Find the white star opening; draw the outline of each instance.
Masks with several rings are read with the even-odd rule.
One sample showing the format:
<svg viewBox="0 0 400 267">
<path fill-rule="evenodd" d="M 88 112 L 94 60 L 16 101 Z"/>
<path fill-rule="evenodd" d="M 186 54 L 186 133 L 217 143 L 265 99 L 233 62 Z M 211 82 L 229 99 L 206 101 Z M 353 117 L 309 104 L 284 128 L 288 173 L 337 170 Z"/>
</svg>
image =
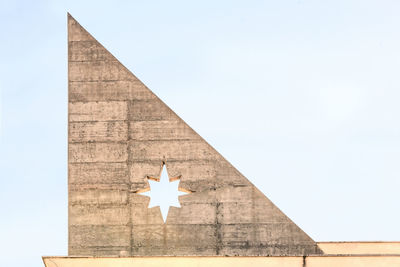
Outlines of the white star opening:
<svg viewBox="0 0 400 267">
<path fill-rule="evenodd" d="M 180 177 L 175 177 L 169 178 L 169 177 L 165 163 L 164 162 L 161 173 L 160 178 L 148 177 L 148 179 L 150 186 L 150 190 L 139 194 L 142 194 L 150 197 L 150 202 L 148 208 L 156 207 L 159 206 L 162 214 L 164 224 L 166 221 L 170 206 L 181 208 L 178 196 L 184 195 L 189 193 L 179 191 L 178 186 L 179 185 Z"/>
</svg>

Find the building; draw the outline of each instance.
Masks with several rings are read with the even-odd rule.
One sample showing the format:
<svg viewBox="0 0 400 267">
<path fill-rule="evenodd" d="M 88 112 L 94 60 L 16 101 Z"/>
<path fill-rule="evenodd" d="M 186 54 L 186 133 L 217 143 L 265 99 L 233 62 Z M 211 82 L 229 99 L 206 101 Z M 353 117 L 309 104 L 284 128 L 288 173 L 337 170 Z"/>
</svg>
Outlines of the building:
<svg viewBox="0 0 400 267">
<path fill-rule="evenodd" d="M 400 243 L 318 243 L 313 240 L 282 212 L 247 179 L 181 119 L 84 29 L 72 16 L 68 15 L 68 86 L 69 90 L 68 127 L 69 242 L 68 257 L 44 257 L 45 266 L 224 266 L 354 266 L 400 266 Z M 170 207 L 165 223 L 159 207 L 149 208 L 150 198 L 141 194 L 150 189 L 148 180 L 159 180 L 164 167 L 168 170 L 169 181 L 178 180 L 180 190 L 188 193 L 179 198 L 180 207 Z"/>
</svg>

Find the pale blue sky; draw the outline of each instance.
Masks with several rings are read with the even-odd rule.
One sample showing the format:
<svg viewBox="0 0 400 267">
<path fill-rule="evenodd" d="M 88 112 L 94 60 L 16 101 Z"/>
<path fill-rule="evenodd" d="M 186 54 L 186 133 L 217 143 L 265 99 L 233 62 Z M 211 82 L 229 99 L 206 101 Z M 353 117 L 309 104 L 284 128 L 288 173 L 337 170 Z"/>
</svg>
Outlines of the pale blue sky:
<svg viewBox="0 0 400 267">
<path fill-rule="evenodd" d="M 0 211 L 0 266 L 42 266 L 41 255 L 67 255 L 67 51 L 66 16 L 67 10 L 109 50 L 248 178 L 309 235 L 317 241 L 342 240 L 400 240 L 400 75 L 400 1 L 353 1 L 349 0 L 319 1 L 299 0 L 265 1 L 18 1 L 0 0 Z"/>
</svg>

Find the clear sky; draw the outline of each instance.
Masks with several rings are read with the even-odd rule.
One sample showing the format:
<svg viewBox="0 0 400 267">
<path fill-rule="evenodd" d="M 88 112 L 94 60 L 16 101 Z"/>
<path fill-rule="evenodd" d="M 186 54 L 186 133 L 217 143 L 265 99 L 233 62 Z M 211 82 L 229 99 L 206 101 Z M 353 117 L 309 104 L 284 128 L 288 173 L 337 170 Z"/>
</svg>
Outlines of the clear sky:
<svg viewBox="0 0 400 267">
<path fill-rule="evenodd" d="M 294 0 L 272 1 L 207 1 L 29 1 L 0 1 L 0 266 L 42 266 L 41 255 L 67 255 L 67 10 L 111 52 L 263 192 L 295 222 L 316 241 L 345 240 L 400 240 L 400 18 L 400 1 L 339 0 L 329 1 Z"/>
</svg>

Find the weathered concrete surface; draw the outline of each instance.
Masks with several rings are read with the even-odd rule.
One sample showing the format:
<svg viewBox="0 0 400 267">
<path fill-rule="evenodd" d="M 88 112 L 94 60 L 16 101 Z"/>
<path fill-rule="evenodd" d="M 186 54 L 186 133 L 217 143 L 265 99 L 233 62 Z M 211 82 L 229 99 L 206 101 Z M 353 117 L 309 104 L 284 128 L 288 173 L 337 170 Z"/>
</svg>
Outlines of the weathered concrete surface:
<svg viewBox="0 0 400 267">
<path fill-rule="evenodd" d="M 228 255 L 253 256 L 272 255 L 305 255 L 322 253 L 315 242 L 287 217 L 251 183 L 171 110 L 70 16 L 68 18 L 69 145 L 69 256 L 79 256 L 194 255 Z M 149 198 L 136 193 L 149 188 L 147 176 L 158 177 L 164 161 L 171 177 L 181 176 L 180 188 L 193 193 L 180 197 L 181 208 L 171 208 L 166 223 L 163 223 L 159 208 L 148 209 Z"/>
<path fill-rule="evenodd" d="M 284 256 L 280 257 L 142 257 L 120 258 L 79 258 L 57 257 L 44 257 L 43 259 L 46 267 L 73 267 L 77 266 L 82 267 L 132 267 L 136 266 L 147 267 L 162 267 L 166 266 L 173 267 L 389 267 L 400 266 L 400 255 L 392 256 L 382 255 L 380 256 L 326 256 L 288 257 Z"/>
</svg>

